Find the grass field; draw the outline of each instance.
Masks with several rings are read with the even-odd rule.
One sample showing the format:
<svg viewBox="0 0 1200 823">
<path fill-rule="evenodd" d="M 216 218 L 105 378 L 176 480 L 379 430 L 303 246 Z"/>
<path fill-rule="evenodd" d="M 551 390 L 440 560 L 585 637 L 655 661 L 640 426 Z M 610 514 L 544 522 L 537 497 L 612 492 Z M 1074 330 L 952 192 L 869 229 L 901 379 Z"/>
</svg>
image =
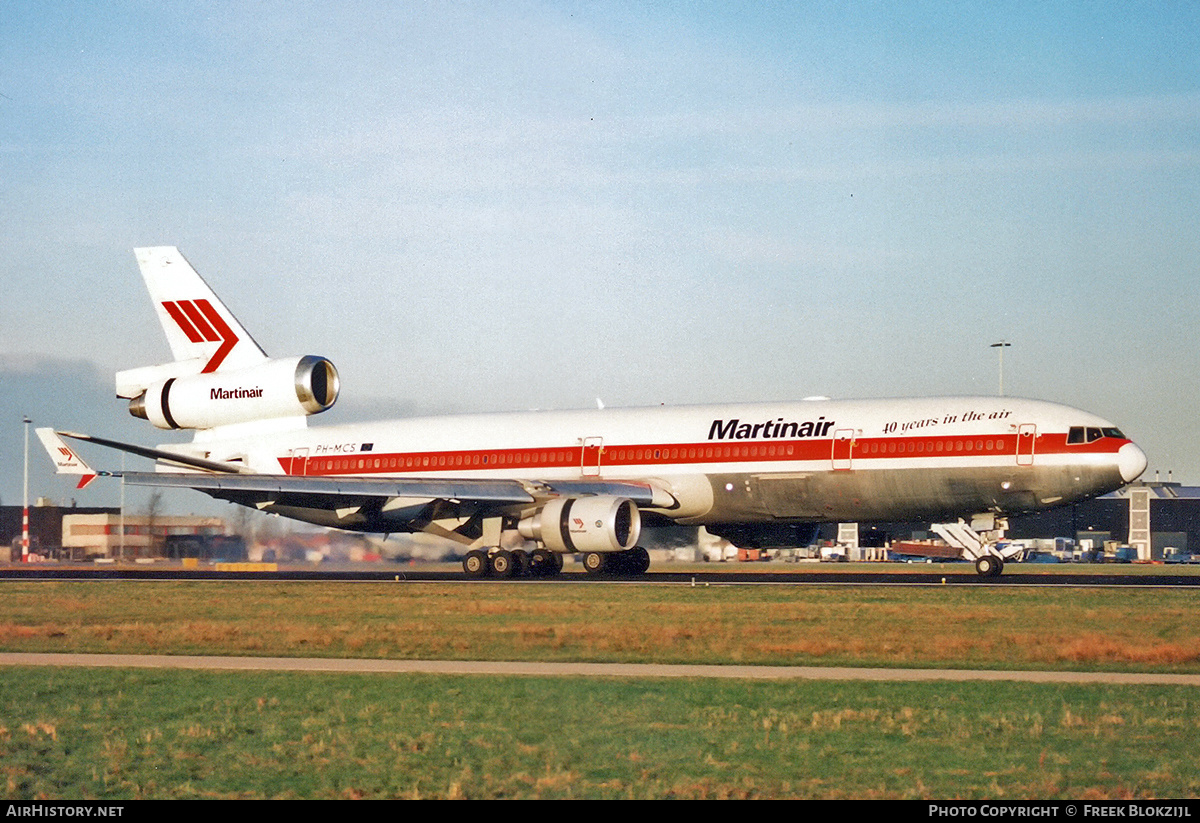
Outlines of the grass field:
<svg viewBox="0 0 1200 823">
<path fill-rule="evenodd" d="M 0 668 L 0 772 L 8 798 L 351 797 L 628 797 L 1079 798 L 1196 797 L 1200 787 L 1200 696 L 1187 687 L 1029 685 L 1012 683 L 856 683 L 183 672 Z M 490 659 L 518 659 L 1177 671 L 1200 672 L 1200 646 L 1192 629 L 1199 595 L 1188 591 L 842 587 L 530 585 L 159 582 L 59 583 L 5 581 L 0 588 L 0 650 Z"/>
<path fill-rule="evenodd" d="M 855 586 L 797 587 L 757 586 L 603 585 L 209 582 L 6 582 L 0 592 L 0 649 L 12 651 L 60 651 L 523 660 L 1016 668 L 1200 672 L 1200 638 L 1194 630 L 1200 591 L 1177 589 L 1064 589 L 948 587 L 906 588 Z"/>
</svg>

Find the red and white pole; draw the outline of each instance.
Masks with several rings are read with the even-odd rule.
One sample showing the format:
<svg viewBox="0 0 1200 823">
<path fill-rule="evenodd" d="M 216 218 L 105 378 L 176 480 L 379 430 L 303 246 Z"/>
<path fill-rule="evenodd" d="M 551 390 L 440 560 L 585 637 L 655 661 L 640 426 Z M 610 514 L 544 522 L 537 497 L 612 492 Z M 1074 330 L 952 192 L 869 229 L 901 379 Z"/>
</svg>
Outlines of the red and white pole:
<svg viewBox="0 0 1200 823">
<path fill-rule="evenodd" d="M 28 562 L 29 550 L 29 510 L 28 506 L 29 468 L 29 458 L 28 439 L 29 425 L 32 421 L 26 415 L 23 419 L 24 427 L 24 474 L 21 558 L 21 562 Z"/>
</svg>

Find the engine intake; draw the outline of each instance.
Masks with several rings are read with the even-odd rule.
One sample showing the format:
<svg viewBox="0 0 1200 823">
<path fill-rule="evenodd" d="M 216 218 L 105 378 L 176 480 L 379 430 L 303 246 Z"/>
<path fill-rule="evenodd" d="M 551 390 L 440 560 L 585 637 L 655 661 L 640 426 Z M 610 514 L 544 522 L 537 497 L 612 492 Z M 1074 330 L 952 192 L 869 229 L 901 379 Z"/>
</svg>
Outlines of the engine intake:
<svg viewBox="0 0 1200 823">
<path fill-rule="evenodd" d="M 269 361 L 264 364 L 244 369 L 169 378 L 150 385 L 130 402 L 130 413 L 164 429 L 205 429 L 245 422 L 311 415 L 324 411 L 336 402 L 340 386 L 338 374 L 332 363 L 324 358 L 310 355 Z"/>
<path fill-rule="evenodd" d="M 629 499 L 610 496 L 554 498 L 534 515 L 521 520 L 518 525 L 519 533 L 528 539 L 540 540 L 549 548 L 558 552 L 617 552 L 634 548 L 640 536 L 641 518 L 637 506 Z"/>
</svg>

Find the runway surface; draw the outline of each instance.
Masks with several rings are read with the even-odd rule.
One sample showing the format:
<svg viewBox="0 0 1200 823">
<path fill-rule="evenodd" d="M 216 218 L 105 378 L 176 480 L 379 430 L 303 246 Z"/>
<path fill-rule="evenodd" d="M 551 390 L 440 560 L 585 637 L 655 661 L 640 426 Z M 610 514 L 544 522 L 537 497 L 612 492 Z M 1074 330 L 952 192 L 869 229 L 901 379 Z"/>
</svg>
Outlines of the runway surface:
<svg viewBox="0 0 1200 823">
<path fill-rule="evenodd" d="M 934 669 L 779 666 L 628 664 L 497 661 L 456 661 L 158 655 L 34 653 L 0 653 L 0 665 L 31 666 L 181 669 L 233 671 L 269 671 L 363 673 L 412 673 L 507 676 L 564 676 L 640 678 L 707 678 L 773 680 L 834 680 L 908 682 L 951 681 L 1011 681 L 1035 683 L 1075 683 L 1200 686 L 1200 675 L 1108 672 L 1013 671 Z"/>
<path fill-rule="evenodd" d="M 456 564 L 430 564 L 418 566 L 372 563 L 356 567 L 283 565 L 274 570 L 239 570 L 236 565 L 184 569 L 175 564 L 123 565 L 17 564 L 0 567 L 0 580 L 218 580 L 435 582 L 467 582 L 479 585 L 556 585 L 566 583 L 610 584 L 633 583 L 704 585 L 735 584 L 788 585 L 908 585 L 1031 586 L 1200 587 L 1200 569 L 1190 566 L 1177 571 L 1168 566 L 1105 567 L 1014 564 L 998 578 L 979 577 L 970 564 L 861 564 L 812 565 L 758 564 L 697 564 L 690 568 L 676 569 L 668 565 L 637 577 L 592 576 L 570 568 L 554 579 L 469 580 Z"/>
</svg>

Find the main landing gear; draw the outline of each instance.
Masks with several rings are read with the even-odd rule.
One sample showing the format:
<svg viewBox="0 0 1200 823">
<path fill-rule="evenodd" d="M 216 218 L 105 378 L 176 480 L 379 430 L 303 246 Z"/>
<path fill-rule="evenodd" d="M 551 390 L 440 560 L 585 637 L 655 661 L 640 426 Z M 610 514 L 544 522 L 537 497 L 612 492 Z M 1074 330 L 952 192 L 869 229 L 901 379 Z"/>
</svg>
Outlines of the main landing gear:
<svg viewBox="0 0 1200 823">
<path fill-rule="evenodd" d="M 484 550 L 472 550 L 463 558 L 463 570 L 469 578 L 493 577 L 502 579 L 518 577 L 536 578 L 554 576 L 562 571 L 563 560 L 560 554 L 544 549 L 537 549 L 531 552 L 519 549 L 513 550 L 498 549 L 490 553 Z"/>
<path fill-rule="evenodd" d="M 468 552 L 462 561 L 465 574 L 470 578 L 532 578 L 551 577 L 561 573 L 563 565 L 563 554 L 542 548 L 532 551 L 499 549 L 492 551 L 478 549 Z M 641 575 L 648 570 L 650 563 L 649 553 L 644 548 L 636 547 L 627 551 L 613 552 L 588 552 L 582 556 L 582 564 L 588 575 L 607 575 L 618 576 Z"/>
</svg>

